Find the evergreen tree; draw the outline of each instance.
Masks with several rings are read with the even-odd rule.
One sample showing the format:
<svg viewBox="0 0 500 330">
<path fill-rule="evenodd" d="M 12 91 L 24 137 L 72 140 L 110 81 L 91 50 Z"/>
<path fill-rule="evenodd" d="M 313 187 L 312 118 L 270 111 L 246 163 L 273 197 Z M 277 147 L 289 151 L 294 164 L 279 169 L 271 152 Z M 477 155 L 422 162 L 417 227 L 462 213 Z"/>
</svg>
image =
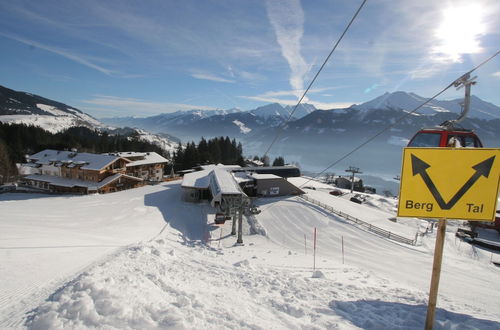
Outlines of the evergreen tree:
<svg viewBox="0 0 500 330">
<path fill-rule="evenodd" d="M 198 165 L 199 163 L 198 151 L 196 146 L 194 142 L 192 142 L 187 144 L 186 148 L 184 151 L 184 156 L 183 165 L 186 169 L 188 168 L 192 168 Z"/>
<path fill-rule="evenodd" d="M 138 140 L 138 137 L 130 138 L 126 136 L 118 135 L 109 136 L 109 133 L 103 133 L 83 127 L 72 127 L 60 133 L 54 134 L 37 127 L 20 124 L 4 124 L 0 123 L 0 137 L 7 146 L 7 151 L 12 162 L 25 162 L 25 154 L 33 154 L 46 149 L 67 150 L 75 148 L 82 152 L 90 152 L 99 153 L 119 151 L 139 151 L 144 152 L 153 151 L 165 157 L 169 157 L 168 153 L 159 147 L 150 143 Z"/>
<path fill-rule="evenodd" d="M 364 187 L 362 179 L 359 179 L 359 181 L 355 181 L 354 184 L 353 190 L 356 191 L 360 192 L 364 192 Z"/>
<path fill-rule="evenodd" d="M 17 170 L 15 166 L 10 159 L 8 149 L 6 144 L 1 138 L 0 141 L 0 184 L 4 184 L 5 183 L 10 182 L 12 177 L 17 175 Z"/>
<path fill-rule="evenodd" d="M 215 138 L 208 141 L 208 145 L 210 161 L 212 163 L 217 164 L 222 162 L 222 155 L 219 138 Z"/>
<path fill-rule="evenodd" d="M 285 164 L 284 158 L 282 156 L 278 156 L 273 162 L 272 166 L 284 166 Z"/>
<path fill-rule="evenodd" d="M 185 167 L 184 166 L 184 151 L 180 142 L 177 149 L 174 153 L 173 157 L 174 167 L 174 171 L 176 171 L 176 172 L 187 168 Z"/>
<path fill-rule="evenodd" d="M 204 164 L 208 163 L 210 158 L 208 144 L 206 140 L 202 137 L 198 145 L 198 153 L 200 164 Z"/>
</svg>

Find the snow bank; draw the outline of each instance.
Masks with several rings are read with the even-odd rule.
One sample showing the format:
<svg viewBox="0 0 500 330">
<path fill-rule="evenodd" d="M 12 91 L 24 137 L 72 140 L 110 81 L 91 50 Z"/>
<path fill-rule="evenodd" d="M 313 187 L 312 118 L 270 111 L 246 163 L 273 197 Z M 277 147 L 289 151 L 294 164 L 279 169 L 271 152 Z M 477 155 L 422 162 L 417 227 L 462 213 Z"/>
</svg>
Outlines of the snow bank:
<svg viewBox="0 0 500 330">
<path fill-rule="evenodd" d="M 377 277 L 371 272 L 352 267 L 337 267 L 313 273 L 304 269 L 278 269 L 269 265 L 256 267 L 255 261 L 248 259 L 241 260 L 242 247 L 236 252 L 211 250 L 198 245 L 192 247 L 178 244 L 171 233 L 164 238 L 131 246 L 114 258 L 87 271 L 56 292 L 43 304 L 31 313 L 26 325 L 30 329 L 101 328 L 137 329 L 143 328 L 216 329 L 229 328 L 272 329 L 330 328 L 345 329 L 361 328 L 370 329 L 421 329 L 425 319 L 426 293 L 418 290 L 399 287 L 389 280 Z M 445 310 L 437 309 L 437 328 L 496 329 L 499 323 Z"/>
</svg>

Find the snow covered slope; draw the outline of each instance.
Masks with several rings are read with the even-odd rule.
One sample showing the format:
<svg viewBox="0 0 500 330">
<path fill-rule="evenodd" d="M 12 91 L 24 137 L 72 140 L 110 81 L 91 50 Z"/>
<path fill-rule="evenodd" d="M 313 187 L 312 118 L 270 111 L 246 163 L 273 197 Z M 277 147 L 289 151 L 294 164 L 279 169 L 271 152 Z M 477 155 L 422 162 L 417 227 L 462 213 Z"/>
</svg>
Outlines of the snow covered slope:
<svg viewBox="0 0 500 330">
<path fill-rule="evenodd" d="M 299 329 L 304 328 L 333 329 L 421 329 L 424 322 L 434 240 L 433 234 L 420 239 L 418 247 L 402 245 L 362 230 L 296 197 L 259 200 L 261 212 L 252 222 L 253 228 L 261 226 L 268 236 L 250 235 L 251 227 L 245 226 L 244 246 L 235 246 L 235 237 L 230 235 L 231 221 L 220 227 L 213 224 L 214 215 L 208 204 L 191 204 L 180 201 L 180 183 L 173 182 L 105 195 L 52 197 L 23 194 L 0 194 L 0 265 L 0 328 L 28 327 L 33 329 L 62 328 L 134 329 L 155 328 L 220 329 Z M 437 328 L 499 329 L 500 298 L 499 269 L 489 264 L 491 256 L 464 243 L 456 242 L 451 230 L 447 235 L 446 247 L 436 321 Z M 389 214 L 393 204 L 375 195 L 369 206 L 361 208 L 332 199 L 331 203 L 348 213 L 357 208 L 360 215 L 367 218 L 373 214 Z M 315 226 L 318 231 L 316 273 L 312 271 L 312 231 Z M 398 221 L 398 225 L 417 231 L 415 220 L 405 224 Z M 317 188 L 315 198 L 328 193 Z M 342 237 L 345 249 L 344 263 L 341 251 Z"/>
<path fill-rule="evenodd" d="M 135 131 L 137 132 L 138 136 L 141 141 L 145 141 L 156 145 L 164 150 L 168 151 L 171 155 L 178 147 L 179 143 L 161 134 L 153 134 L 148 132 L 144 130 L 138 129 L 136 127 Z"/>
<path fill-rule="evenodd" d="M 79 110 L 68 105 L 25 92 L 16 91 L 0 86 L 0 122 L 7 122 L 39 126 L 40 127 L 54 133 L 59 132 L 73 126 L 85 126 L 91 128 L 102 126 L 99 121 L 87 114 Z"/>
</svg>

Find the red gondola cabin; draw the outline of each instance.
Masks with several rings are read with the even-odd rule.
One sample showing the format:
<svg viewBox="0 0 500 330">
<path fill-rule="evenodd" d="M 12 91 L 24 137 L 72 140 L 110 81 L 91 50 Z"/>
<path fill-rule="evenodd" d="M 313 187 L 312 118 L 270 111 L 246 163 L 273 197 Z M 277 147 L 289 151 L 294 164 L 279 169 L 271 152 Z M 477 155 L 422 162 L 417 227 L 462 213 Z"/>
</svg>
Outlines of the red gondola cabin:
<svg viewBox="0 0 500 330">
<path fill-rule="evenodd" d="M 478 148 L 482 148 L 483 146 L 479 138 L 473 131 L 464 129 L 440 127 L 433 128 L 425 128 L 416 133 L 414 137 L 409 141 L 408 147 L 459 147 Z"/>
</svg>

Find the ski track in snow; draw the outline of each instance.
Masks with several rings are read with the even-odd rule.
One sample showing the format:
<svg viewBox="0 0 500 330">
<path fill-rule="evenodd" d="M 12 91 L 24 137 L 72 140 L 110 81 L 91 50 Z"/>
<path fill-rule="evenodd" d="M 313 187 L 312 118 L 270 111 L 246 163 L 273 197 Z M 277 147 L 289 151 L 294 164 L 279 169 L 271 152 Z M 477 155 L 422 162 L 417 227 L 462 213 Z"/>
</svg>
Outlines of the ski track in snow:
<svg viewBox="0 0 500 330">
<path fill-rule="evenodd" d="M 0 279 L 3 287 L 0 291 L 0 328 L 61 329 L 75 328 L 130 329 L 170 328 L 181 329 L 304 329 L 422 329 L 424 324 L 434 241 L 432 236 L 424 237 L 419 247 L 404 246 L 364 231 L 302 200 L 295 198 L 262 199 L 258 203 L 262 213 L 254 217 L 268 236 L 249 235 L 249 227 L 245 226 L 244 246 L 234 246 L 235 237 L 230 235 L 231 221 L 219 227 L 213 225 L 213 212 L 207 204 L 191 204 L 180 201 L 180 183 L 169 183 L 104 195 L 50 197 L 19 194 L 0 194 Z M 499 270 L 488 264 L 489 256 L 455 240 L 451 231 L 447 237 L 435 329 L 500 329 L 500 299 Z M 316 198 L 333 203 L 347 213 L 355 212 L 374 221 L 382 221 L 393 207 L 385 198 L 374 199 L 368 208 L 321 195 L 328 193 L 317 190 L 312 193 Z M 318 230 L 316 273 L 312 271 L 312 230 L 315 226 Z M 410 226 L 390 223 L 394 230 L 418 230 L 410 220 Z M 341 237 L 345 243 L 345 264 L 340 253 Z"/>
</svg>

